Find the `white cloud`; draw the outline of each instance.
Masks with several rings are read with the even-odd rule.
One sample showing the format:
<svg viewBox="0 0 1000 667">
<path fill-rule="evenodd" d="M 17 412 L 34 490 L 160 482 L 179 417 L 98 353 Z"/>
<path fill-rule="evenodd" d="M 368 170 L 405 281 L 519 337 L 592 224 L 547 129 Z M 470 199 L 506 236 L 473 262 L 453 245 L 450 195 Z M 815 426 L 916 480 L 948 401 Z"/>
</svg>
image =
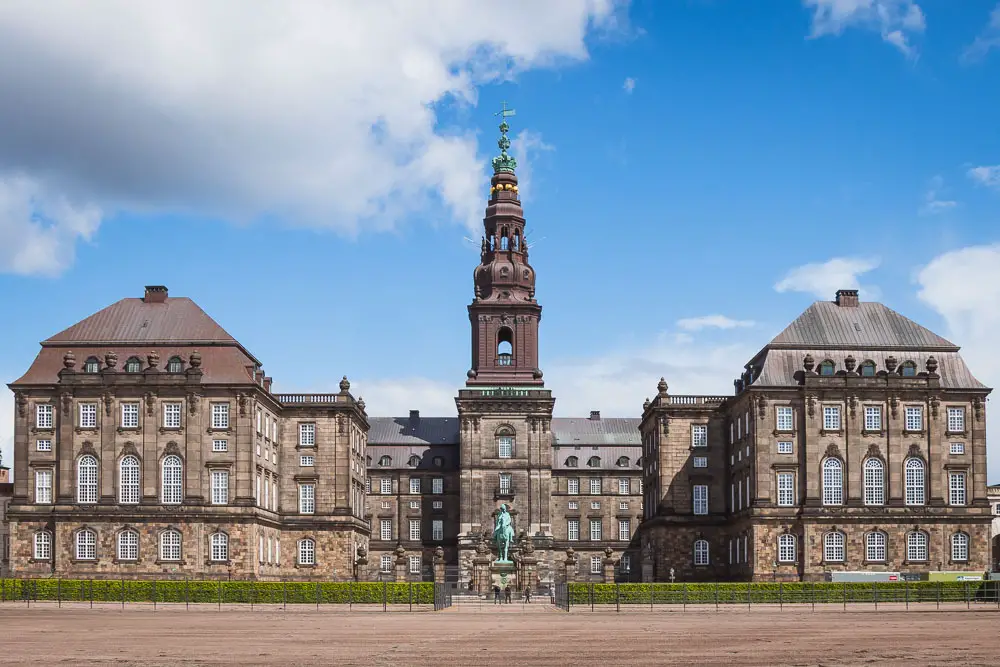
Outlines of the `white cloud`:
<svg viewBox="0 0 1000 667">
<path fill-rule="evenodd" d="M 627 77 L 623 84 L 623 89 L 627 94 L 631 94 L 634 89 L 636 84 L 636 80 L 631 77 Z"/>
<path fill-rule="evenodd" d="M 519 194 L 522 202 L 529 202 L 534 192 L 533 165 L 539 154 L 553 151 L 554 147 L 544 142 L 540 133 L 522 129 L 511 142 L 511 153 L 517 160 L 517 171 Z M 481 224 L 476 228 L 481 232 Z"/>
<path fill-rule="evenodd" d="M 926 27 L 925 17 L 919 5 L 913 0 L 803 0 L 803 6 L 812 9 L 811 37 L 815 38 L 827 35 L 838 35 L 847 29 L 853 27 L 877 31 L 884 41 L 894 46 L 905 55 L 911 58 L 917 55 L 912 43 L 913 38 L 924 31 Z"/>
<path fill-rule="evenodd" d="M 4 465 L 11 469 L 11 477 L 13 477 L 14 467 L 13 445 L 14 435 L 14 397 L 12 392 L 4 386 L 0 390 L 0 453 Z"/>
<path fill-rule="evenodd" d="M 618 30 L 627 0 L 508 0 L 501 21 L 491 3 L 428 0 L 257 2 L 252 12 L 222 0 L 145 3 L 117 0 L 85 5 L 67 0 L 11 0 L 0 4 L 0 174 L 11 211 L 0 217 L 0 270 L 53 273 L 72 261 L 73 240 L 93 235 L 103 212 L 197 212 L 202 216 L 241 221 L 268 217 L 308 226 L 333 227 L 345 233 L 390 228 L 428 207 L 443 207 L 452 220 L 479 229 L 486 160 L 469 128 L 443 126 L 437 111 L 442 104 L 476 104 L 478 88 L 531 69 L 587 58 L 585 39 L 596 31 Z M 23 211 L 56 206 L 49 226 L 30 222 Z"/>
<path fill-rule="evenodd" d="M 464 385 L 464 379 L 456 379 L 456 383 L 447 383 L 420 377 L 393 379 L 364 379 L 352 381 L 351 392 L 354 396 L 365 398 L 367 413 L 371 416 L 407 416 L 410 410 L 419 410 L 424 416 L 453 416 L 457 414 L 455 399 L 459 388 Z"/>
<path fill-rule="evenodd" d="M 688 331 L 698 331 L 707 328 L 729 329 L 754 327 L 755 322 L 748 320 L 736 320 L 720 314 L 689 318 L 685 318 L 678 321 L 677 326 L 682 329 Z"/>
<path fill-rule="evenodd" d="M 1000 165 L 994 165 L 992 166 L 981 166 L 970 168 L 967 172 L 967 176 L 978 184 L 990 188 L 1000 190 Z"/>
<path fill-rule="evenodd" d="M 871 298 L 879 292 L 875 286 L 863 286 L 858 282 L 860 276 L 878 267 L 880 263 L 880 258 L 834 258 L 822 263 L 811 263 L 791 269 L 773 288 L 780 293 L 792 291 L 808 293 L 825 300 L 832 299 L 838 289 L 860 289 L 864 298 Z"/>
<path fill-rule="evenodd" d="M 935 176 L 930 181 L 926 192 L 924 196 L 924 201 L 919 210 L 920 214 L 925 215 L 934 215 L 954 208 L 958 205 L 958 201 L 942 198 L 944 191 L 944 186 L 943 179 L 939 176 Z"/>
<path fill-rule="evenodd" d="M 966 49 L 963 53 L 962 60 L 968 63 L 977 62 L 983 60 L 993 48 L 1000 48 L 1000 3 L 991 11 L 991 13 L 987 24 L 976 38 Z"/>
<path fill-rule="evenodd" d="M 992 387 L 1000 387 L 1000 357 L 995 353 L 1000 346 L 1000 244 L 968 247 L 944 253 L 935 258 L 919 271 L 916 280 L 919 286 L 918 297 L 942 316 L 947 326 L 946 337 L 962 347 L 962 354 L 976 378 Z M 988 422 L 987 442 L 992 444 L 988 461 L 990 482 L 1000 482 L 1000 420 L 994 415 Z"/>
</svg>

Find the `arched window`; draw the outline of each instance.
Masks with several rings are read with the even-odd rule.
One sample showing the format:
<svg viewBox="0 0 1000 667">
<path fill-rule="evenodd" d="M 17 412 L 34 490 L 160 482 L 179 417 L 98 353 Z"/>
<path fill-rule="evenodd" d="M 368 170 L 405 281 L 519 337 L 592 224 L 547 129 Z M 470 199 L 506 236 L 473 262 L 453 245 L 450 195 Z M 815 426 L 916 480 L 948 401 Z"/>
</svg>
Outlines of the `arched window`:
<svg viewBox="0 0 1000 667">
<path fill-rule="evenodd" d="M 46 531 L 41 531 L 34 534 L 34 541 L 33 556 L 34 560 L 50 560 L 52 555 L 52 534 Z"/>
<path fill-rule="evenodd" d="M 841 460 L 834 458 L 827 458 L 823 463 L 823 505 L 842 505 L 843 501 L 843 472 Z"/>
<path fill-rule="evenodd" d="M 160 535 L 159 548 L 159 558 L 163 561 L 179 561 L 181 558 L 181 535 L 179 531 L 172 529 L 164 530 Z"/>
<path fill-rule="evenodd" d="M 694 546 L 694 565 L 709 565 L 709 544 L 707 540 L 700 539 L 695 541 Z"/>
<path fill-rule="evenodd" d="M 884 473 L 884 464 L 880 459 L 874 458 L 868 458 L 864 464 L 864 503 L 867 505 L 883 505 L 885 500 Z"/>
<path fill-rule="evenodd" d="M 822 362 L 819 366 L 819 374 L 822 376 L 833 376 L 835 373 L 835 366 L 833 361 L 827 360 Z"/>
<path fill-rule="evenodd" d="M 824 540 L 824 561 L 829 562 L 844 562 L 845 558 L 845 535 L 840 532 L 830 532 L 825 535 Z"/>
<path fill-rule="evenodd" d="M 507 327 L 502 327 L 497 334 L 497 365 L 502 366 L 508 366 L 513 365 L 513 333 L 511 329 Z"/>
<path fill-rule="evenodd" d="M 99 373 L 99 361 L 96 357 L 90 356 L 84 363 L 83 369 L 85 373 Z"/>
<path fill-rule="evenodd" d="M 224 533 L 219 532 L 210 535 L 210 560 L 214 562 L 224 562 L 229 560 L 228 548 L 229 546 L 228 539 L 228 535 Z"/>
<path fill-rule="evenodd" d="M 920 531 L 915 531 L 907 534 L 907 561 L 928 561 L 928 539 L 927 534 Z"/>
<path fill-rule="evenodd" d="M 784 563 L 793 563 L 797 561 L 796 546 L 797 548 L 797 541 L 794 535 L 785 533 L 778 538 L 778 561 Z"/>
<path fill-rule="evenodd" d="M 162 503 L 167 504 L 178 504 L 182 502 L 183 478 L 183 470 L 181 458 L 176 455 L 167 455 L 162 462 L 162 474 L 161 497 Z"/>
<path fill-rule="evenodd" d="M 140 463 L 138 458 L 133 455 L 127 455 L 120 460 L 119 469 L 119 504 L 137 504 L 139 501 L 140 489 Z"/>
<path fill-rule="evenodd" d="M 870 562 L 884 562 L 886 559 L 886 551 L 887 539 L 886 534 L 880 531 L 874 531 L 866 535 L 866 560 Z"/>
<path fill-rule="evenodd" d="M 905 377 L 915 377 L 917 374 L 917 368 L 916 364 L 912 361 L 905 361 L 900 367 L 900 374 Z"/>
<path fill-rule="evenodd" d="M 910 458 L 906 460 L 904 474 L 905 480 L 905 501 L 906 505 L 914 505 L 919 506 L 925 504 L 925 469 L 923 461 L 917 458 Z"/>
<path fill-rule="evenodd" d="M 298 565 L 315 565 L 315 542 L 310 538 L 306 538 L 298 541 Z"/>
<path fill-rule="evenodd" d="M 501 229 L 500 246 L 500 250 L 505 250 L 509 249 L 508 229 L 505 227 Z"/>
<path fill-rule="evenodd" d="M 622 456 L 617 459 L 616 464 L 619 467 L 629 467 L 629 458 L 625 456 Z"/>
<path fill-rule="evenodd" d="M 587 463 L 588 467 L 596 468 L 601 466 L 601 457 L 593 456 L 589 458 Z"/>
<path fill-rule="evenodd" d="M 90 529 L 84 529 L 76 532 L 75 543 L 75 550 L 76 560 L 92 560 L 96 559 L 96 533 Z"/>
<path fill-rule="evenodd" d="M 515 439 L 513 432 L 508 429 L 501 429 L 496 436 L 497 448 L 497 454 L 499 458 L 510 458 L 514 457 Z"/>
<path fill-rule="evenodd" d="M 578 467 L 578 457 L 574 456 L 569 456 L 565 461 L 566 467 L 570 467 L 574 468 Z"/>
<path fill-rule="evenodd" d="M 411 467 L 417 467 L 420 462 L 420 458 L 416 455 L 411 455 L 408 461 L 408 465 Z"/>
<path fill-rule="evenodd" d="M 82 503 L 96 503 L 98 496 L 98 462 L 95 456 L 89 455 L 84 455 L 78 460 L 77 481 L 77 502 Z"/>
<path fill-rule="evenodd" d="M 876 374 L 876 366 L 874 362 L 869 360 L 865 360 L 860 366 L 860 372 L 861 376 L 866 377 L 874 377 Z"/>
<path fill-rule="evenodd" d="M 127 529 L 118 533 L 117 542 L 117 556 L 118 560 L 138 560 L 138 533 L 132 529 Z"/>
<path fill-rule="evenodd" d="M 379 467 L 387 467 L 391 465 L 391 457 L 387 455 L 383 455 L 379 460 Z"/>
<path fill-rule="evenodd" d="M 133 356 L 128 359 L 125 364 L 124 369 L 126 373 L 137 373 L 141 372 L 142 368 L 142 363 L 138 357 Z"/>
<path fill-rule="evenodd" d="M 166 369 L 168 373 L 179 373 L 183 372 L 183 363 L 180 357 L 174 356 L 168 360 Z"/>
<path fill-rule="evenodd" d="M 951 557 L 952 561 L 967 561 L 969 557 L 969 537 L 966 533 L 958 532 L 953 535 L 951 541 Z"/>
</svg>

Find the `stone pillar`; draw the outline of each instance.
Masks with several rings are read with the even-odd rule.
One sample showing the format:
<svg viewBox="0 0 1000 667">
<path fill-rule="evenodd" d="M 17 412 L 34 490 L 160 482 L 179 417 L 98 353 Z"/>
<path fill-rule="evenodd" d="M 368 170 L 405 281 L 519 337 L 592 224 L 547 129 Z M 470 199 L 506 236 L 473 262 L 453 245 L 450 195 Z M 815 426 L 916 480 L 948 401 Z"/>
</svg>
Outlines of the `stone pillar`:
<svg viewBox="0 0 1000 667">
<path fill-rule="evenodd" d="M 492 590 L 492 578 L 490 569 L 491 557 L 488 555 L 478 555 L 473 558 L 474 570 L 474 580 L 475 592 L 481 596 L 490 594 Z"/>
<path fill-rule="evenodd" d="M 358 545 L 356 549 L 356 556 L 354 562 L 354 580 L 359 581 L 363 572 L 367 572 L 368 559 L 367 557 L 368 553 L 367 548 L 363 545 Z"/>
<path fill-rule="evenodd" d="M 563 564 L 564 566 L 564 576 L 567 584 L 575 582 L 577 574 L 577 567 L 578 559 L 573 549 L 569 548 L 566 552 L 566 558 Z"/>
<path fill-rule="evenodd" d="M 641 579 L 643 583 L 652 583 L 654 579 L 653 573 L 654 569 L 654 557 L 651 542 L 647 542 L 644 546 L 641 559 Z"/>
<path fill-rule="evenodd" d="M 433 556 L 433 569 L 434 583 L 437 585 L 444 584 L 445 578 L 445 567 L 444 552 L 442 547 L 438 546 L 435 550 Z"/>
<path fill-rule="evenodd" d="M 395 550 L 395 582 L 406 582 L 408 579 L 407 571 L 408 567 L 407 558 L 405 550 L 400 543 Z"/>
<path fill-rule="evenodd" d="M 615 558 L 611 547 L 606 547 L 604 552 L 605 556 L 602 562 L 603 566 L 603 579 L 604 583 L 615 583 L 615 567 L 619 560 Z"/>
</svg>

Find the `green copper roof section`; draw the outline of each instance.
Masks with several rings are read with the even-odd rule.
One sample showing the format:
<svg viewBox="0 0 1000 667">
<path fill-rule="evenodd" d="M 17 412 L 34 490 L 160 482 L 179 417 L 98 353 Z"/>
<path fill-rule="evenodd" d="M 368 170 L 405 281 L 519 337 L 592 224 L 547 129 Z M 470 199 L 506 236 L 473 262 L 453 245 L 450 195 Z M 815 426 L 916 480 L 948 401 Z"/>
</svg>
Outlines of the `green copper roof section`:
<svg viewBox="0 0 1000 667">
<path fill-rule="evenodd" d="M 509 128 L 506 118 L 516 115 L 516 110 L 507 108 L 507 102 L 503 101 L 501 111 L 495 113 L 494 116 L 501 116 L 501 122 L 499 126 L 501 134 L 497 144 L 501 151 L 500 155 L 492 159 L 492 164 L 495 175 L 502 172 L 513 173 L 517 166 L 516 159 L 507 153 L 511 144 L 507 135 Z"/>
</svg>

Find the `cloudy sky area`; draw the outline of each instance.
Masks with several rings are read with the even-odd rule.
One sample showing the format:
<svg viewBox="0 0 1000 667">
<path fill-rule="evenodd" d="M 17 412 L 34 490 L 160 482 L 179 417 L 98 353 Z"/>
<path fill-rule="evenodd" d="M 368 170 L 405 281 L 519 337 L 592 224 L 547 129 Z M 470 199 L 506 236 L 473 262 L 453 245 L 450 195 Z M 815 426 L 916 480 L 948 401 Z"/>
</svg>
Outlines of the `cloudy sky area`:
<svg viewBox="0 0 1000 667">
<path fill-rule="evenodd" d="M 662 374 L 676 393 L 728 394 L 744 362 L 811 302 L 853 286 L 960 344 L 975 375 L 992 387 L 1000 384 L 1000 143 L 995 114 L 1000 76 L 1000 7 L 995 0 L 788 0 L 766 4 L 700 0 L 508 0 L 501 5 L 464 0 L 256 2 L 252 13 L 223 1 L 154 3 L 9 0 L 0 4 L 0 290 L 7 321 L 1 332 L 0 377 L 12 382 L 27 368 L 41 340 L 124 296 L 141 296 L 143 284 L 168 284 L 172 294 L 192 297 L 261 359 L 281 391 L 326 391 L 347 373 L 373 414 L 455 414 L 453 398 L 469 366 L 468 304 L 501 100 L 518 109 L 512 123 L 543 317 L 541 362 L 559 414 L 636 414 Z M 0 402 L 0 445 L 9 463 L 13 400 L 8 391 Z M 992 445 L 991 482 L 1000 481 L 1000 448 Z M 996 417 L 989 427 L 994 444 L 1000 436 Z"/>
</svg>

